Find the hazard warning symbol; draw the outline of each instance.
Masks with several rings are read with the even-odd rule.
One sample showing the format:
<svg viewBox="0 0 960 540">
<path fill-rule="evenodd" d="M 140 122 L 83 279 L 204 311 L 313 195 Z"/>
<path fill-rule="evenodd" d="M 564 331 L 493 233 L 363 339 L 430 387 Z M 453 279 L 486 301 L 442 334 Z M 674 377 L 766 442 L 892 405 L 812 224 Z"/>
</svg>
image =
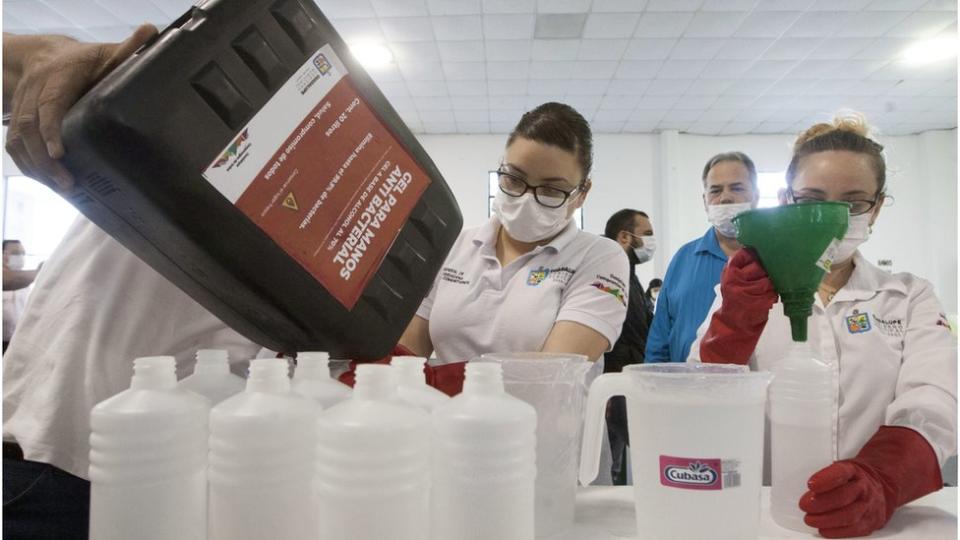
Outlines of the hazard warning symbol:
<svg viewBox="0 0 960 540">
<path fill-rule="evenodd" d="M 297 201 L 293 192 L 292 191 L 287 194 L 282 203 L 282 206 L 291 210 L 297 211 L 299 208 Z"/>
</svg>

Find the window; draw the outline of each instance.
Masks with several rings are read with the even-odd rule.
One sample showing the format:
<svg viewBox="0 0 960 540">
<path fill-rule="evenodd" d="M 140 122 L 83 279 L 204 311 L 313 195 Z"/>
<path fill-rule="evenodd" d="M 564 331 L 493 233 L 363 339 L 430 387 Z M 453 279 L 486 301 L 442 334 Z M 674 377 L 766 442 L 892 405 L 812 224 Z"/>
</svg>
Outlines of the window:
<svg viewBox="0 0 960 540">
<path fill-rule="evenodd" d="M 34 180 L 24 176 L 9 176 L 4 178 L 3 201 L 3 239 L 19 239 L 23 244 L 26 251 L 25 268 L 35 268 L 40 263 L 48 259 L 78 214 L 76 209 L 53 191 Z"/>
<path fill-rule="evenodd" d="M 785 171 L 778 172 L 758 172 L 758 178 L 759 200 L 758 207 L 763 208 L 777 206 L 779 203 L 778 194 L 780 189 L 786 188 Z"/>
<path fill-rule="evenodd" d="M 494 172 L 489 173 L 488 192 L 488 216 L 492 216 L 492 206 L 494 198 L 499 189 L 497 174 Z M 573 215 L 574 220 L 578 228 L 583 229 L 583 207 L 576 209 Z"/>
</svg>

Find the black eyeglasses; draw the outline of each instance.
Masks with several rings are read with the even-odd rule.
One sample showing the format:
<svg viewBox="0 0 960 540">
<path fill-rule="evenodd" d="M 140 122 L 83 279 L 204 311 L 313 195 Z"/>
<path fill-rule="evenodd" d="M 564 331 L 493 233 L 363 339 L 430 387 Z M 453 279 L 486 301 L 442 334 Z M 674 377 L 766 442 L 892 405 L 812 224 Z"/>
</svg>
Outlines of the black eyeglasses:
<svg viewBox="0 0 960 540">
<path fill-rule="evenodd" d="M 564 205 L 573 194 L 582 190 L 582 183 L 570 191 L 565 191 L 549 185 L 530 186 L 524 178 L 501 169 L 489 172 L 497 175 L 499 189 L 505 194 L 512 197 L 519 197 L 531 190 L 537 203 L 548 208 L 558 208 Z"/>
<path fill-rule="evenodd" d="M 842 202 L 849 205 L 849 214 L 852 216 L 857 216 L 865 214 L 869 212 L 877 206 L 883 199 L 883 195 L 879 194 L 872 200 L 843 200 L 834 202 Z M 806 196 L 796 196 L 792 189 L 788 187 L 787 194 L 789 199 L 798 204 L 825 202 L 826 200 L 821 198 Z"/>
</svg>

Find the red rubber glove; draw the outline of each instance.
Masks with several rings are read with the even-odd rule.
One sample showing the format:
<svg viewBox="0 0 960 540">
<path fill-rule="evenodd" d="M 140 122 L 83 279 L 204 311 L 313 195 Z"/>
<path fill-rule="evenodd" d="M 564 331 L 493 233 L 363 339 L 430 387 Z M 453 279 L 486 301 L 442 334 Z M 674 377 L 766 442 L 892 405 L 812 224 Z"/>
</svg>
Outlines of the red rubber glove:
<svg viewBox="0 0 960 540">
<path fill-rule="evenodd" d="M 778 297 L 768 276 L 752 249 L 744 248 L 737 251 L 730 259 L 721 276 L 720 285 L 722 305 L 713 315 L 707 331 L 700 345 L 700 357 L 702 362 L 747 364 L 768 319 L 769 311 L 776 302 Z"/>
<path fill-rule="evenodd" d="M 438 366 L 427 365 L 425 369 L 427 384 L 445 393 L 451 397 L 461 392 L 463 386 L 466 362 L 457 362 Z M 368 363 L 385 364 L 390 365 L 394 356 L 419 356 L 398 343 L 387 357 Z M 355 373 L 357 362 L 351 361 L 348 370 L 339 376 L 339 380 L 352 388 L 355 383 Z"/>
<path fill-rule="evenodd" d="M 898 507 L 942 488 L 941 472 L 935 452 L 923 436 L 911 429 L 903 427 L 882 426 L 853 459 L 838 461 L 814 474 L 808 481 L 809 490 L 800 499 L 799 506 L 807 514 L 804 520 L 806 524 L 817 529 L 823 538 L 845 538 L 869 535 L 884 526 Z"/>
</svg>

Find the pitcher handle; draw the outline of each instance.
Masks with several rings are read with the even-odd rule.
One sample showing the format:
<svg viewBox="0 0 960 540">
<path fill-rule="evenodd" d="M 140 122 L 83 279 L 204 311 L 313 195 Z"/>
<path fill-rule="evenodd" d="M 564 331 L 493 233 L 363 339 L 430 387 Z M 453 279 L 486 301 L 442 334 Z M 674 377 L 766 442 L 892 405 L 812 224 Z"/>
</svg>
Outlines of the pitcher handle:
<svg viewBox="0 0 960 540">
<path fill-rule="evenodd" d="M 596 378 L 591 385 L 589 390 L 585 414 L 585 423 L 582 443 L 579 476 L 580 483 L 585 486 L 597 478 L 598 473 L 602 440 L 604 433 L 606 404 L 611 397 L 622 396 L 629 400 L 630 378 L 628 374 L 620 373 L 606 373 Z"/>
</svg>

